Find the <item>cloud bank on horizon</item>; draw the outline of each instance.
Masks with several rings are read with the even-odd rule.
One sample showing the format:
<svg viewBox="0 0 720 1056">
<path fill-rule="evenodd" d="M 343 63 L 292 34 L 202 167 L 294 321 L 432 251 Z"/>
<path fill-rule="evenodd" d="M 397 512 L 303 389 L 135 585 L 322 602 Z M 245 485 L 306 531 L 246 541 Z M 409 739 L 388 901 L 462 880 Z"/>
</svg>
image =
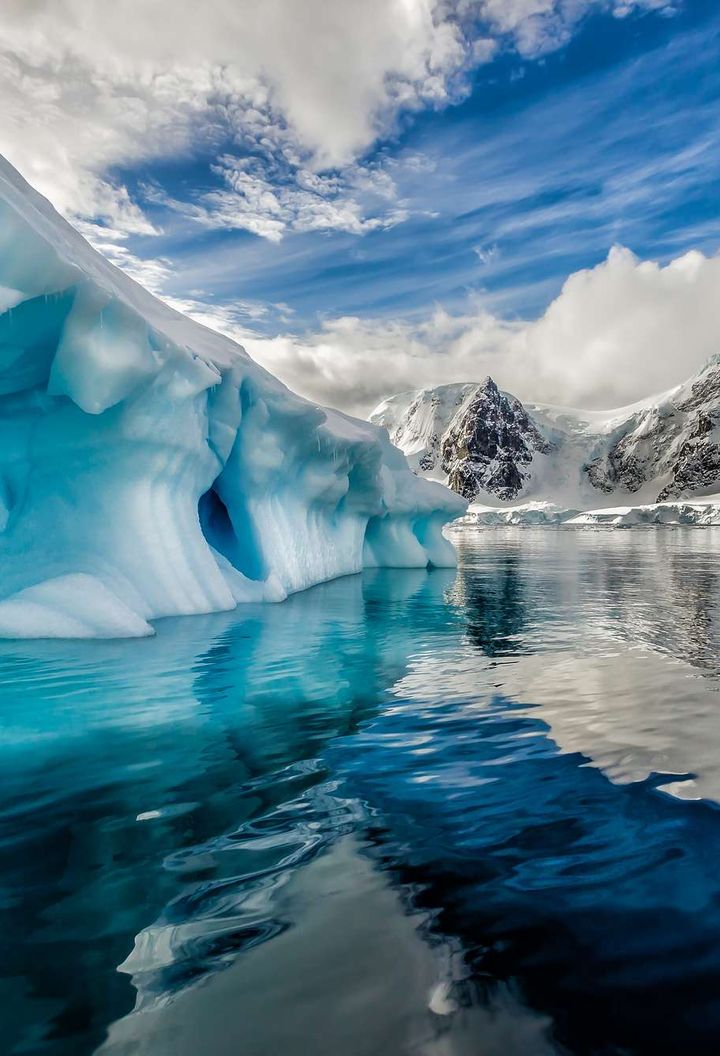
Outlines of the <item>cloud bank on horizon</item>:
<svg viewBox="0 0 720 1056">
<path fill-rule="evenodd" d="M 258 339 L 243 335 L 249 353 L 270 370 L 321 403 L 340 396 L 343 404 L 360 412 L 377 405 L 386 394 L 439 385 L 452 380 L 481 380 L 487 375 L 523 400 L 590 409 L 605 409 L 625 405 L 670 388 L 684 380 L 720 350 L 720 257 L 709 259 L 693 250 L 663 266 L 651 261 L 640 261 L 625 247 L 613 247 L 606 260 L 595 268 L 571 274 L 559 295 L 537 321 L 509 322 L 484 311 L 458 316 L 438 310 L 420 324 L 373 322 L 351 317 L 334 320 L 304 342 L 288 337 Z"/>
<path fill-rule="evenodd" d="M 318 401 L 365 413 L 388 392 L 489 374 L 523 398 L 598 407 L 622 404 L 680 381 L 714 351 L 718 333 L 718 221 L 709 202 L 717 164 L 717 89 L 710 74 L 720 51 L 720 26 L 711 5 L 684 0 L 337 0 L 332 6 L 320 0 L 210 0 L 204 5 L 120 0 L 110 8 L 82 0 L 8 0 L 3 9 L 0 67 L 4 112 L 0 151 L 107 255 L 169 301 L 241 339 L 256 358 L 298 391 Z M 621 242 L 660 263 L 638 260 Z"/>
</svg>

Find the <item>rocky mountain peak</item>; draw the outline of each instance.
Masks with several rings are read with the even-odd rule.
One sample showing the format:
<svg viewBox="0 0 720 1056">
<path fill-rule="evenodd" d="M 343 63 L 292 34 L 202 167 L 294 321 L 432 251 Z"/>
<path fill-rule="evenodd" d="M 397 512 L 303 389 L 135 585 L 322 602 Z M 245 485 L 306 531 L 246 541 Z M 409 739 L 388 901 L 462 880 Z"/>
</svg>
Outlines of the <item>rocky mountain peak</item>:
<svg viewBox="0 0 720 1056">
<path fill-rule="evenodd" d="M 639 491 L 648 481 L 664 478 L 664 485 L 655 497 L 657 501 L 690 496 L 698 492 L 707 492 L 720 485 L 720 363 L 712 359 L 694 380 L 666 397 L 662 403 L 643 410 L 603 456 L 592 461 L 587 467 L 588 478 L 596 488 L 608 493 L 620 488 L 632 493 Z"/>
<path fill-rule="evenodd" d="M 610 411 L 605 415 L 538 405 L 528 409 L 517 398 L 499 388 L 491 376 L 478 383 L 449 384 L 392 397 L 383 404 L 374 420 L 388 425 L 393 440 L 406 454 L 415 473 L 441 479 L 466 498 L 489 504 L 531 500 L 555 502 L 578 509 L 593 509 L 600 503 L 610 506 L 630 500 L 648 503 L 720 493 L 720 356 L 715 356 L 684 385 L 626 409 L 625 413 Z"/>
<path fill-rule="evenodd" d="M 518 399 L 500 391 L 491 377 L 487 377 L 477 388 L 471 399 L 464 404 L 451 423 L 441 442 L 441 463 L 451 488 L 472 501 L 483 490 L 503 500 L 515 498 L 522 490 L 527 474 L 526 468 L 537 453 L 547 453 L 551 446 Z"/>
</svg>

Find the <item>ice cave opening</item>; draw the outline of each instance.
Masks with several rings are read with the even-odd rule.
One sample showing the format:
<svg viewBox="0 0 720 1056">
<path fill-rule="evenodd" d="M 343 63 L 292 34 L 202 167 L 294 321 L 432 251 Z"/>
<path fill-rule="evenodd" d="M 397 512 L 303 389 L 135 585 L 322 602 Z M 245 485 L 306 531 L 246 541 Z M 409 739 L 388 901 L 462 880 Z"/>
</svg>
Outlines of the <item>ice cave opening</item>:
<svg viewBox="0 0 720 1056">
<path fill-rule="evenodd" d="M 248 517 L 243 518 L 237 524 L 232 520 L 229 512 L 215 485 L 214 485 L 200 497 L 198 512 L 201 529 L 206 540 L 213 550 L 220 554 L 238 571 L 250 580 L 259 581 L 266 579 L 267 572 Z"/>
</svg>

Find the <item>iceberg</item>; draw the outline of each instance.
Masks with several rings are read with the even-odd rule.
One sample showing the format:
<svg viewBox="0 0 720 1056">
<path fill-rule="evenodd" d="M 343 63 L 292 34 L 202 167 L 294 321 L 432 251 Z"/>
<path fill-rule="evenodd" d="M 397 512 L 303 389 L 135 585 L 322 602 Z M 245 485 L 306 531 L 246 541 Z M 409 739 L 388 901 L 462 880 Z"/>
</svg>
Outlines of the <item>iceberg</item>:
<svg viewBox="0 0 720 1056">
<path fill-rule="evenodd" d="M 308 403 L 255 363 L 238 344 L 174 311 L 104 259 L 5 161 L 0 158 L 0 637 L 143 636 L 153 632 L 148 620 L 166 616 L 228 610 L 242 602 L 275 601 L 325 580 L 377 566 L 416 567 L 453 565 L 456 557 L 442 526 L 464 512 L 467 503 L 440 484 L 416 477 L 384 428 Z"/>
</svg>

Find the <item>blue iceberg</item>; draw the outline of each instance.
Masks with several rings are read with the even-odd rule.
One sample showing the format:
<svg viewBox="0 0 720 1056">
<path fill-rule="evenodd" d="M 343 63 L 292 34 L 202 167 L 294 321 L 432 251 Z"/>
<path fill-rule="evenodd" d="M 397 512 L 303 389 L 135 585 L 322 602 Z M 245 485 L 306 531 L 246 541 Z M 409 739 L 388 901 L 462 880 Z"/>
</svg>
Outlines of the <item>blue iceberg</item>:
<svg viewBox="0 0 720 1056">
<path fill-rule="evenodd" d="M 308 403 L 251 360 L 242 347 L 171 309 L 103 258 L 6 162 L 0 158 L 0 637 L 114 637 L 152 634 L 151 618 L 233 609 L 240 601 L 279 601 L 313 584 L 372 566 L 420 567 L 454 565 L 454 550 L 442 533 L 443 525 L 463 512 L 466 503 L 441 485 L 416 478 L 384 429 Z"/>
</svg>

